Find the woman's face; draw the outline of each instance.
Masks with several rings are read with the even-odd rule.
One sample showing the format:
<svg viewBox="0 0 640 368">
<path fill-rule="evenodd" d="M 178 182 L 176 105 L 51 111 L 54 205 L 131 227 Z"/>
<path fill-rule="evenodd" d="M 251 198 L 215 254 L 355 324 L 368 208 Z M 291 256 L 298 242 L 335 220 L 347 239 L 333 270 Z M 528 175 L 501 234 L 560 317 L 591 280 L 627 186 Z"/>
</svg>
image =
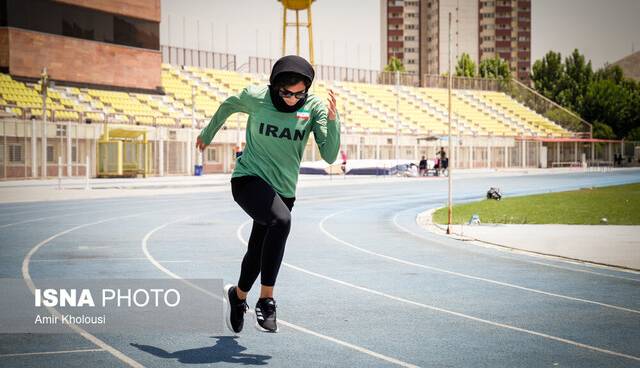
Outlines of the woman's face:
<svg viewBox="0 0 640 368">
<path fill-rule="evenodd" d="M 283 88 L 287 91 L 293 93 L 305 92 L 306 88 L 305 84 L 301 81 L 294 85 L 286 86 Z M 283 97 L 283 99 L 288 106 L 294 106 L 298 101 L 299 100 L 293 95 L 289 97 Z"/>
</svg>

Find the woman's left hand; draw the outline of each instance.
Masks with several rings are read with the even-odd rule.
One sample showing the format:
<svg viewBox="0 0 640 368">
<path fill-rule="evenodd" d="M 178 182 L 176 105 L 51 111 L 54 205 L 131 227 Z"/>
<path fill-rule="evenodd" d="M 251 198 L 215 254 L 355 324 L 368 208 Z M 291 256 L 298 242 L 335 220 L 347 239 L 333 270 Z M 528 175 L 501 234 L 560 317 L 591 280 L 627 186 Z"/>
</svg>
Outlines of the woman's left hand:
<svg viewBox="0 0 640 368">
<path fill-rule="evenodd" d="M 328 103 L 328 113 L 327 115 L 329 120 L 335 120 L 337 111 L 336 104 L 336 99 L 333 90 L 329 89 L 329 98 L 327 99 Z"/>
</svg>

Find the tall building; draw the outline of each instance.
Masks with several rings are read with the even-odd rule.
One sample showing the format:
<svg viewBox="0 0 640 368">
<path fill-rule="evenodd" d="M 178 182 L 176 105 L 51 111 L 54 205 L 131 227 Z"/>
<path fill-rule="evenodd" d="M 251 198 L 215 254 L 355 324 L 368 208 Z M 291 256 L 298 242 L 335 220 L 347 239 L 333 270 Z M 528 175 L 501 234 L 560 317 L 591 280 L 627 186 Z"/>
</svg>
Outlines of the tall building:
<svg viewBox="0 0 640 368">
<path fill-rule="evenodd" d="M 418 74 L 418 75 L 425 74 L 423 65 L 421 65 L 421 48 L 422 40 L 425 39 L 421 26 L 425 21 L 420 17 L 427 13 L 421 10 L 421 1 L 415 0 L 411 1 L 405 0 L 381 0 L 381 55 L 382 69 L 386 65 L 393 56 L 401 60 L 405 67 L 406 71 Z M 433 24 L 437 25 L 437 21 Z"/>
<path fill-rule="evenodd" d="M 451 56 L 453 70 L 458 59 L 464 53 L 468 53 L 477 66 L 481 60 L 495 57 L 496 53 L 509 62 L 514 73 L 520 79 L 528 79 L 530 70 L 531 17 L 530 0 L 499 0 L 495 1 L 471 0 L 381 0 L 381 67 L 387 65 L 390 59 L 395 56 L 402 61 L 407 71 L 415 73 L 420 76 L 446 73 L 448 69 L 449 49 L 448 14 L 452 14 Z"/>
<path fill-rule="evenodd" d="M 480 60 L 493 58 L 497 55 L 501 58 L 509 62 L 512 72 L 518 79 L 528 81 L 530 77 L 531 55 L 531 0 L 491 0 L 487 1 L 481 0 L 479 4 L 479 52 Z"/>
</svg>

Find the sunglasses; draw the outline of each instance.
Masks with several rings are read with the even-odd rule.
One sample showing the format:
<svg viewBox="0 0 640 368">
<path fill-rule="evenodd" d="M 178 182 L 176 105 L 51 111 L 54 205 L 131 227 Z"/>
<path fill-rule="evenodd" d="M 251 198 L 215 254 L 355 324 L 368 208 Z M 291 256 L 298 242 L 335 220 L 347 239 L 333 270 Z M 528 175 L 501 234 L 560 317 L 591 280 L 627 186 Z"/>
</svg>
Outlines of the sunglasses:
<svg viewBox="0 0 640 368">
<path fill-rule="evenodd" d="M 281 88 L 279 91 L 279 96 L 285 98 L 289 98 L 293 96 L 294 97 L 299 100 L 307 97 L 307 93 L 305 92 L 294 92 Z"/>
</svg>

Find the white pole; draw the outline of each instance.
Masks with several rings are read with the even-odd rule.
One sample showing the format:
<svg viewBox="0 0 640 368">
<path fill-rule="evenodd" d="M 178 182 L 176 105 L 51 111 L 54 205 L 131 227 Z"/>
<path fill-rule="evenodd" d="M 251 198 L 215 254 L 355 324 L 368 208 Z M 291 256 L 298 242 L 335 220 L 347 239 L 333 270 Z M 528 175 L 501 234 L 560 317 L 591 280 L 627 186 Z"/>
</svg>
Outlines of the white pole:
<svg viewBox="0 0 640 368">
<path fill-rule="evenodd" d="M 196 87 L 192 85 L 192 109 L 191 113 L 192 119 L 192 124 L 190 129 L 188 129 L 188 138 L 187 159 L 188 165 L 187 172 L 190 177 L 193 173 L 194 166 L 193 163 L 192 154 L 194 151 L 194 146 L 192 137 L 193 129 L 195 129 L 196 125 L 195 109 L 195 105 Z"/>
<path fill-rule="evenodd" d="M 236 143 L 237 147 L 240 147 L 241 143 L 240 130 L 240 115 L 238 114 L 236 114 Z"/>
<path fill-rule="evenodd" d="M 32 132 L 31 141 L 31 159 L 32 163 L 31 168 L 31 175 L 34 179 L 35 178 L 37 177 L 37 141 L 36 122 L 35 117 L 32 117 L 31 122 L 31 134 Z"/>
<path fill-rule="evenodd" d="M 61 168 L 62 162 L 62 157 L 60 156 L 58 156 L 58 190 L 61 190 L 62 188 L 62 183 L 61 185 L 62 179 L 62 166 Z"/>
<path fill-rule="evenodd" d="M 42 140 L 42 178 L 45 179 L 47 178 L 47 120 L 46 111 L 47 85 L 47 81 L 46 66 L 43 70 L 42 79 L 43 80 L 41 88 L 43 105 L 42 120 L 43 124 L 42 129 L 43 133 Z"/>
<path fill-rule="evenodd" d="M 164 176 L 164 148 L 163 133 L 163 129 L 162 127 L 158 127 L 156 132 L 157 132 L 159 138 L 158 139 L 158 143 L 159 165 L 159 175 L 160 177 Z"/>
<path fill-rule="evenodd" d="M 396 140 L 395 155 L 396 165 L 398 165 L 400 147 L 400 143 L 399 141 L 400 137 L 399 126 L 400 121 L 399 110 L 399 82 L 400 72 L 397 70 L 395 74 L 396 78 L 395 84 L 396 86 L 396 125 L 395 123 L 396 131 Z"/>
<path fill-rule="evenodd" d="M 451 159 L 452 147 L 451 126 L 452 122 L 451 115 L 452 115 L 451 94 L 452 81 L 451 58 L 451 12 L 449 12 L 448 21 L 449 28 L 448 41 L 449 39 L 448 46 L 449 50 L 448 61 L 448 145 L 449 155 Z M 448 167 L 448 224 L 446 233 L 451 235 L 452 211 L 452 172 L 453 162 L 449 162 Z"/>
<path fill-rule="evenodd" d="M 91 166 L 90 161 L 90 156 L 88 155 L 86 155 L 85 162 L 86 162 L 85 177 L 85 190 L 89 190 L 90 188 L 89 183 Z"/>
<path fill-rule="evenodd" d="M 67 176 L 70 177 L 72 176 L 72 150 L 71 129 L 71 125 L 68 121 L 66 126 L 67 142 L 67 151 L 66 149 L 67 156 L 66 154 L 67 162 Z"/>
</svg>

